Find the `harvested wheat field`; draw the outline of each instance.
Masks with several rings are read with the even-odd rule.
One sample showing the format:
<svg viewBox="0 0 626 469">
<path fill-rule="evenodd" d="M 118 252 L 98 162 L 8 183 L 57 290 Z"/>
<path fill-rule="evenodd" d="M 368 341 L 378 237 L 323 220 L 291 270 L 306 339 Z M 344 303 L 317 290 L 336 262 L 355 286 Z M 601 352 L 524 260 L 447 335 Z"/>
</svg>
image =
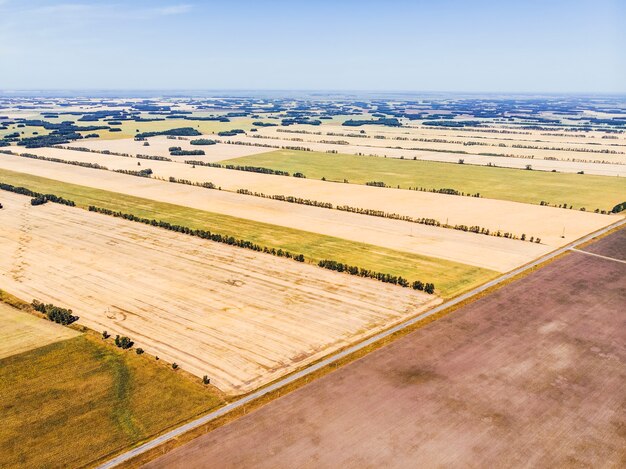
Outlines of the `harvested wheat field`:
<svg viewBox="0 0 626 469">
<path fill-rule="evenodd" d="M 71 329 L 40 318 L 0 302 L 0 359 L 17 354 L 55 342 L 71 338 L 80 334 Z"/>
<path fill-rule="evenodd" d="M 23 170 L 33 174 L 45 175 L 34 170 L 35 166 L 48 167 L 58 173 L 46 173 L 47 177 L 88 186 L 209 211 L 255 221 L 334 237 L 415 254 L 433 257 L 501 272 L 510 270 L 550 251 L 550 246 L 522 241 L 424 225 L 410 222 L 304 205 L 287 203 L 270 199 L 173 183 L 98 170 L 18 157 L 12 157 L 24 163 Z M 169 163 L 171 170 L 181 169 L 188 172 L 196 171 L 187 165 L 183 166 Z"/>
<path fill-rule="evenodd" d="M 269 195 L 284 195 L 359 208 L 376 210 L 419 218 L 429 218 L 453 225 L 479 226 L 498 231 L 541 238 L 544 248 L 562 246 L 590 232 L 612 223 L 616 218 L 606 215 L 491 199 L 458 196 L 426 192 L 373 187 L 354 184 L 338 184 L 318 180 L 269 175 L 249 172 L 197 166 L 193 167 L 180 163 L 156 161 L 142 161 L 142 168 L 151 168 L 155 176 L 166 179 L 171 176 L 196 182 L 210 182 L 229 191 L 244 189 Z M 476 240 L 477 235 L 410 223 L 409 227 L 397 221 L 369 216 L 347 217 L 351 213 L 343 212 L 333 213 L 327 209 L 303 206 L 249 196 L 241 196 L 180 185 L 165 186 L 162 182 L 136 178 L 129 184 L 130 176 L 0 154 L 0 168 L 165 201 L 212 211 L 223 210 L 219 204 L 209 202 L 218 198 L 241 202 L 241 208 L 232 209 L 229 213 L 261 221 L 295 227 L 297 214 L 314 213 L 318 219 L 312 222 L 305 220 L 297 227 L 309 231 L 332 233 L 350 239 L 371 239 L 370 228 L 382 222 L 384 226 L 394 226 L 393 230 L 407 241 L 402 244 L 412 251 L 448 258 L 455 252 L 459 255 L 458 261 L 469 263 L 486 260 L 480 253 L 476 256 L 464 247 L 457 252 L 448 245 L 439 250 L 440 242 L 459 236 L 470 244 L 487 243 L 499 251 L 511 250 L 516 255 L 540 255 L 541 247 L 520 242 L 489 237 L 485 240 Z M 43 156 L 99 164 L 111 169 L 139 169 L 135 159 L 51 148 L 42 148 L 28 151 Z M 366 225 L 361 231 L 351 228 L 339 231 L 341 227 L 333 221 L 330 226 L 323 220 L 334 220 L 338 217 L 342 220 L 351 220 L 351 226 Z M 392 237 L 377 237 L 373 244 L 396 243 Z M 503 264 L 491 266 L 501 270 L 513 265 L 505 259 Z M 285 214 L 281 218 L 272 214 Z M 495 256 L 491 261 L 500 262 Z M 511 262 L 524 261 L 520 258 Z M 420 236 L 426 236 L 422 243 Z"/>
<path fill-rule="evenodd" d="M 626 302 L 626 264 L 579 253 L 571 253 L 536 272 L 442 318 L 223 427 L 198 438 L 145 466 L 149 468 L 292 468 L 337 467 L 348 468 L 381 467 L 624 467 L 626 454 L 624 382 L 626 378 L 626 319 L 623 306 Z"/>
<path fill-rule="evenodd" d="M 140 347 L 199 376 L 208 375 L 216 386 L 227 393 L 242 393 L 256 388 L 350 343 L 427 309 L 442 301 L 433 296 L 370 280 L 333 272 L 288 260 L 199 239 L 140 224 L 50 203 L 32 208 L 27 197 L 7 193 L 2 195 L 5 207 L 0 213 L 0 222 L 3 228 L 0 238 L 0 282 L 8 292 L 23 298 L 32 298 L 70 308 L 80 317 L 79 323 L 100 331 L 129 336 Z"/>
<path fill-rule="evenodd" d="M 135 156 L 139 154 L 144 155 L 167 157 L 176 160 L 194 159 L 209 162 L 215 162 L 226 159 L 252 155 L 273 150 L 271 149 L 252 146 L 232 145 L 219 143 L 212 145 L 192 145 L 189 141 L 197 139 L 213 139 L 212 134 L 195 137 L 184 137 L 184 139 L 171 139 L 164 136 L 151 137 L 146 140 L 150 146 L 144 146 L 145 141 L 136 141 L 131 138 L 112 140 L 85 139 L 67 145 L 76 148 L 86 148 L 96 151 L 108 151 L 118 153 L 123 153 Z M 206 155 L 182 156 L 172 156 L 169 151 L 169 147 L 180 147 L 184 150 L 203 150 Z"/>
</svg>

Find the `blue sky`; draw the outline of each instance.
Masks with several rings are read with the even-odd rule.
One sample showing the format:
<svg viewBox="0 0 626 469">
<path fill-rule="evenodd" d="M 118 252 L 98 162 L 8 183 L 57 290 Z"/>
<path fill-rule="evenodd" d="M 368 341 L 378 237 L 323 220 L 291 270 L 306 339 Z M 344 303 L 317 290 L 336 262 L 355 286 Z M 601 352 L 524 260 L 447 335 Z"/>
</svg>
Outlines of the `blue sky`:
<svg viewBox="0 0 626 469">
<path fill-rule="evenodd" d="M 173 0 L 137 1 L 72 1 L 0 0 L 0 89 L 256 89 L 509 92 L 571 92 L 626 93 L 626 0 L 567 1 L 563 0 L 475 1 L 469 0 L 305 1 L 245 0 L 211 1 Z"/>
</svg>

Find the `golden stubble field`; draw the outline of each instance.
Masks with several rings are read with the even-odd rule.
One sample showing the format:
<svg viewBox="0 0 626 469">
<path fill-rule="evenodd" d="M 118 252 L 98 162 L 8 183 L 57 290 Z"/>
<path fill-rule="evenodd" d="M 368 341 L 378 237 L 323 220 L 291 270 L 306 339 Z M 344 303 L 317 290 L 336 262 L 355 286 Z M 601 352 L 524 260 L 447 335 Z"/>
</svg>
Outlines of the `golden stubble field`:
<svg viewBox="0 0 626 469">
<path fill-rule="evenodd" d="M 0 359 L 17 354 L 55 342 L 71 338 L 79 335 L 79 333 L 71 329 L 40 318 L 0 302 Z"/>
<path fill-rule="evenodd" d="M 440 299 L 424 293 L 330 271 L 297 262 L 211 242 L 136 223 L 51 203 L 33 208 L 28 197 L 2 192 L 4 209 L 0 211 L 0 282 L 8 292 L 22 298 L 32 298 L 70 308 L 80 317 L 79 323 L 99 331 L 129 336 L 139 347 L 198 376 L 208 375 L 216 386 L 228 393 L 238 394 L 252 390 L 347 345 L 441 303 Z"/>
<path fill-rule="evenodd" d="M 62 164 L 7 155 L 0 155 L 0 167 L 49 178 L 241 217 L 432 256 L 502 271 L 508 270 L 613 222 L 614 217 L 587 212 L 482 198 L 464 197 L 424 192 L 372 187 L 354 184 L 339 184 L 310 179 L 304 179 L 198 166 L 194 168 L 181 163 L 143 160 L 141 168 L 151 168 L 156 176 L 165 179 L 172 176 L 197 182 L 211 182 L 229 191 L 243 188 L 261 193 L 288 195 L 341 205 L 385 211 L 420 218 L 431 218 L 452 224 L 478 225 L 486 228 L 541 238 L 541 245 L 370 216 L 289 203 L 223 191 L 217 191 Z M 38 155 L 100 164 L 112 169 L 138 169 L 137 159 L 51 148 L 28 150 Z"/>
</svg>

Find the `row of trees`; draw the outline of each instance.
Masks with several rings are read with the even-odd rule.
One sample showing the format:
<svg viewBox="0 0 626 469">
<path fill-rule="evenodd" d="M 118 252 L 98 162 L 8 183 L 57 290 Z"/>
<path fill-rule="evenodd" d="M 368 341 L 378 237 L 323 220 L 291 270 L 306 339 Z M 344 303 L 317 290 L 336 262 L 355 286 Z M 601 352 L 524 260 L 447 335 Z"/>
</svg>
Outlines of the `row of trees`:
<svg viewBox="0 0 626 469">
<path fill-rule="evenodd" d="M 104 166 L 100 165 L 96 163 L 86 162 L 71 160 L 67 160 L 58 158 L 41 156 L 29 153 L 22 153 L 20 154 L 12 153 L 13 155 L 17 155 L 21 157 L 42 160 L 58 163 L 61 163 L 78 166 L 94 169 L 108 170 L 108 168 Z"/>
<path fill-rule="evenodd" d="M 169 136 L 198 136 L 202 134 L 196 129 L 192 127 L 183 127 L 181 128 L 176 128 L 163 131 L 156 131 L 139 133 L 135 135 L 135 140 L 143 140 L 149 137 L 164 135 Z"/>
<path fill-rule="evenodd" d="M 232 170 L 245 171 L 266 174 L 285 176 L 290 176 L 289 172 L 280 170 L 276 170 L 269 168 L 260 167 L 252 166 L 244 166 L 228 164 L 229 165 L 223 165 L 219 163 L 206 162 L 202 161 L 194 160 L 185 160 L 185 163 L 195 166 L 204 166 L 211 167 L 228 169 Z M 295 177 L 305 178 L 306 176 L 300 172 L 292 174 Z"/>
<path fill-rule="evenodd" d="M 146 168 L 146 169 L 139 170 L 135 170 L 117 169 L 113 171 L 124 174 L 132 175 L 140 177 L 146 177 L 150 178 L 153 173 L 153 172 L 150 168 Z"/>
<path fill-rule="evenodd" d="M 214 183 L 210 182 L 195 182 L 185 179 L 181 179 L 170 176 L 169 178 L 169 182 L 195 186 L 202 187 L 209 189 L 218 189 L 218 188 Z"/>
<path fill-rule="evenodd" d="M 75 206 L 75 203 L 73 201 L 57 196 L 53 194 L 44 194 L 37 192 L 31 190 L 24 187 L 15 186 L 8 184 L 4 183 L 0 183 L 0 189 L 11 192 L 35 198 L 44 198 L 48 201 L 65 205 L 71 206 Z M 37 203 L 32 205 L 38 205 Z"/>
<path fill-rule="evenodd" d="M 411 283 L 406 279 L 401 276 L 397 276 L 390 274 L 378 272 L 354 266 L 331 260 L 324 259 L 318 262 L 318 266 L 324 268 L 357 276 L 375 279 L 382 282 L 401 286 L 407 288 L 411 287 L 416 290 L 424 291 L 430 294 L 433 294 L 435 290 L 433 283 L 424 283 L 420 281 L 415 281 Z"/>
<path fill-rule="evenodd" d="M 100 213 L 165 229 L 221 243 L 235 246 L 259 252 L 265 252 L 280 257 L 291 258 L 299 262 L 304 262 L 304 255 L 300 254 L 295 254 L 285 250 L 265 247 L 259 245 L 250 241 L 234 238 L 236 237 L 211 232 L 207 230 L 194 229 L 184 226 L 172 224 L 164 221 L 139 217 L 134 215 L 94 206 L 89 206 L 89 211 Z"/>
<path fill-rule="evenodd" d="M 44 304 L 34 299 L 31 304 L 34 309 L 39 312 L 45 314 L 48 320 L 55 322 L 62 325 L 68 325 L 78 320 L 79 318 L 78 316 L 74 316 L 71 309 L 69 309 L 58 307 L 52 304 Z"/>
<path fill-rule="evenodd" d="M 248 195 L 276 200 L 304 205 L 313 206 L 330 209 L 334 208 L 332 203 L 318 201 L 310 199 L 306 199 L 298 197 L 279 195 L 267 195 L 263 193 L 255 192 L 250 191 L 246 189 L 238 189 L 237 193 L 241 194 Z"/>
<path fill-rule="evenodd" d="M 160 156 L 138 154 L 137 153 L 136 158 L 141 159 L 151 160 L 160 161 L 167 161 L 171 162 L 172 160 L 171 158 Z"/>
<path fill-rule="evenodd" d="M 203 139 L 195 139 L 190 141 L 190 144 L 193 145 L 214 145 L 217 143 L 215 140 L 207 139 Z"/>
</svg>

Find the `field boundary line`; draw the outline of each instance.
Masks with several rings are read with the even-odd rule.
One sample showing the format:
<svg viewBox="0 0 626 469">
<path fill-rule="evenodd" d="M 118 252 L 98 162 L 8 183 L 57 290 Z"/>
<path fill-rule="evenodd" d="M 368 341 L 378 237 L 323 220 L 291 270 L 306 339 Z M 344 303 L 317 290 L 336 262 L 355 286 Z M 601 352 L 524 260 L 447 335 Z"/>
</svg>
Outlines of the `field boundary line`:
<svg viewBox="0 0 626 469">
<path fill-rule="evenodd" d="M 579 253 L 596 257 L 612 261 L 626 264 L 626 261 L 624 260 L 614 258 L 586 251 L 577 249 L 573 247 L 569 249 L 571 250 L 571 251 Z"/>
<path fill-rule="evenodd" d="M 159 446 L 164 443 L 200 426 L 225 415 L 283 387 L 311 374 L 381 340 L 436 314 L 465 301 L 478 294 L 510 279 L 522 273 L 573 249 L 577 246 L 605 233 L 626 224 L 626 217 L 621 219 L 599 230 L 593 232 L 516 269 L 443 303 L 430 310 L 394 326 L 306 368 L 279 380 L 270 385 L 245 396 L 227 405 L 172 430 L 114 457 L 101 465 L 97 466 L 98 469 L 108 469 L 113 468 Z"/>
</svg>

